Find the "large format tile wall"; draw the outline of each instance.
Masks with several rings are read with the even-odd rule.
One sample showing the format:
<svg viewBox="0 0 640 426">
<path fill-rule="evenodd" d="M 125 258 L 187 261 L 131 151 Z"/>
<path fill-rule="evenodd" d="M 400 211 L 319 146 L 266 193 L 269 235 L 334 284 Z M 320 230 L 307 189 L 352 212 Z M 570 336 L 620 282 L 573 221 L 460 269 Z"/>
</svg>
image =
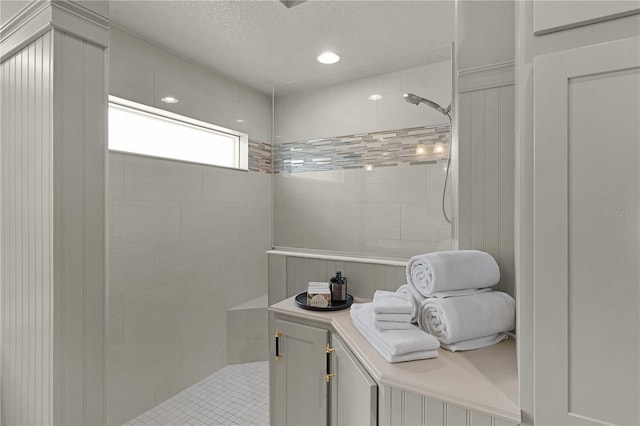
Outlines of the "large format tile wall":
<svg viewBox="0 0 640 426">
<path fill-rule="evenodd" d="M 397 130 L 380 134 L 364 134 L 339 138 L 280 144 L 275 149 L 275 163 L 274 244 L 279 247 L 300 248 L 405 258 L 420 253 L 451 248 L 451 229 L 441 213 L 441 200 L 446 170 L 446 153 L 433 153 L 434 143 L 442 143 L 445 150 L 449 149 L 449 126 L 433 126 L 418 128 Z M 424 152 L 417 153 L 417 148 L 422 148 Z"/>
<path fill-rule="evenodd" d="M 448 119 L 440 113 L 424 106 L 415 106 L 404 101 L 402 94 L 409 91 L 447 106 L 451 99 L 451 61 L 439 62 L 318 88 L 294 92 L 285 87 L 276 92 L 274 119 L 276 142 L 274 150 L 274 247 L 317 250 L 406 259 L 413 254 L 451 248 L 451 228 L 441 214 L 441 201 L 450 135 Z M 433 154 L 435 142 L 443 142 L 444 154 Z M 378 94 L 377 100 L 369 99 L 372 94 Z"/>
<path fill-rule="evenodd" d="M 171 93 L 180 99 L 176 112 L 247 132 L 250 139 L 249 172 L 113 152 L 109 153 L 109 257 L 108 368 L 107 372 L 109 424 L 117 425 L 124 423 L 226 365 L 226 310 L 267 293 L 267 251 L 271 246 L 271 180 L 270 139 L 270 98 L 116 29 L 112 31 L 110 93 L 157 106 L 157 96 L 167 94 L 165 84 L 171 81 L 175 90 Z M 245 123 L 235 121 L 241 115 Z"/>
</svg>

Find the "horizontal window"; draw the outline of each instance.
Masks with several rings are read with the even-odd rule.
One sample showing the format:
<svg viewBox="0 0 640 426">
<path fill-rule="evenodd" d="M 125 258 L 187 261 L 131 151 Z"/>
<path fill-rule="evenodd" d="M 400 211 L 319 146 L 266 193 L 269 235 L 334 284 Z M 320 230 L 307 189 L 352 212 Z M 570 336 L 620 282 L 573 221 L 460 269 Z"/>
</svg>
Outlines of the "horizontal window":
<svg viewBox="0 0 640 426">
<path fill-rule="evenodd" d="M 109 127 L 108 144 L 110 150 L 231 168 L 247 169 L 248 161 L 248 136 L 242 133 L 152 107 L 109 96 Z"/>
</svg>

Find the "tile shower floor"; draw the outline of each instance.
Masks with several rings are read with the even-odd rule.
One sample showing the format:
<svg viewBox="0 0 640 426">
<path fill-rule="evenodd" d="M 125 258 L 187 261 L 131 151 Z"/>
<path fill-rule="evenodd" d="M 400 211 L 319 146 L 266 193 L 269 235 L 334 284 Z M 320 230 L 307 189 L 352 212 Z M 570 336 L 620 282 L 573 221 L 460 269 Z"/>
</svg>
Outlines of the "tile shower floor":
<svg viewBox="0 0 640 426">
<path fill-rule="evenodd" d="M 129 422 L 125 426 L 151 426 L 218 425 L 269 426 L 269 402 L 268 361 L 227 366 L 198 383 L 156 406 L 150 410 Z"/>
</svg>

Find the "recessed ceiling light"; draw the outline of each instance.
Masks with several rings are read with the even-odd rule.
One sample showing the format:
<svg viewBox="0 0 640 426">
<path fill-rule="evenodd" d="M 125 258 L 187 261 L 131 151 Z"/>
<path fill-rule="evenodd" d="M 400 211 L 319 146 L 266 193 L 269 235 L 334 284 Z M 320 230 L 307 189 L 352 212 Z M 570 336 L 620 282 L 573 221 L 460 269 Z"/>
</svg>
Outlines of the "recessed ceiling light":
<svg viewBox="0 0 640 426">
<path fill-rule="evenodd" d="M 239 123 L 243 123 L 246 121 L 242 119 L 237 119 L 236 122 Z"/>
<path fill-rule="evenodd" d="M 160 101 L 171 104 L 177 103 L 180 101 L 176 98 L 171 96 L 167 96 L 160 99 L 162 100 Z"/>
<path fill-rule="evenodd" d="M 384 97 L 382 95 L 378 94 L 373 94 L 368 97 L 369 100 L 376 101 L 380 100 Z"/>
<path fill-rule="evenodd" d="M 317 59 L 320 63 L 327 64 L 332 64 L 336 63 L 340 60 L 340 56 L 333 52 L 325 52 L 323 53 L 317 57 Z"/>
</svg>

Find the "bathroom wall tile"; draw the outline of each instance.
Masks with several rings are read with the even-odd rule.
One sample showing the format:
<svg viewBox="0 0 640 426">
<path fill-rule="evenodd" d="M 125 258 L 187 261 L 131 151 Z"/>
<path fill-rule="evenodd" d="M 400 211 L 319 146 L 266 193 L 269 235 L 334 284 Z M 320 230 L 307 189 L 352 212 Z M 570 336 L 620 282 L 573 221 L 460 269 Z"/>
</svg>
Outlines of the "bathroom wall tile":
<svg viewBox="0 0 640 426">
<path fill-rule="evenodd" d="M 112 52 L 109 58 L 109 65 L 110 69 L 109 78 L 109 94 L 115 96 L 148 105 L 153 105 L 154 83 L 154 69 L 140 62 L 117 54 Z"/>
<path fill-rule="evenodd" d="M 269 359 L 268 339 L 264 338 L 260 339 L 228 341 L 227 354 L 227 360 L 228 364 L 248 363 L 249 362 L 265 361 Z"/>
<path fill-rule="evenodd" d="M 109 348 L 108 358 L 109 362 L 109 393 L 113 395 L 125 391 L 132 386 L 152 380 L 156 374 L 181 362 L 180 343 L 180 333 L 178 323 L 159 333 L 150 334 L 138 339 Z"/>
<path fill-rule="evenodd" d="M 181 364 L 161 372 L 157 376 L 154 383 L 154 399 L 157 405 L 185 389 L 191 385 L 208 376 L 222 367 L 221 356 L 219 353 L 211 355 L 207 361 L 196 364 L 190 362 Z M 219 347 L 217 352 L 220 352 Z"/>
<path fill-rule="evenodd" d="M 376 239 L 374 248 L 375 252 L 381 254 L 391 252 L 399 253 L 397 255 L 408 259 L 415 255 L 440 250 L 445 250 L 450 248 L 439 248 L 439 243 L 427 241 L 411 241 L 395 239 Z M 447 241 L 450 247 L 450 238 Z"/>
<path fill-rule="evenodd" d="M 108 157 L 109 165 L 109 200 L 122 200 L 124 197 L 124 154 L 114 152 L 110 152 Z"/>
<path fill-rule="evenodd" d="M 109 296 L 112 298 L 153 287 L 153 267 L 154 251 L 153 246 L 138 247 L 111 249 L 109 261 Z"/>
<path fill-rule="evenodd" d="M 166 50 L 160 48 L 134 35 L 120 29 L 116 27 L 112 27 L 110 33 L 110 47 L 111 53 L 116 53 L 131 59 L 135 59 L 151 67 L 173 72 L 178 73 L 180 69 L 180 57 Z"/>
<path fill-rule="evenodd" d="M 183 345 L 183 352 L 188 359 L 193 352 L 190 348 L 195 347 L 202 341 L 210 341 L 219 344 L 227 340 L 227 324 L 226 322 L 227 314 L 226 306 L 216 307 L 215 306 L 198 309 L 188 309 L 180 314 L 180 322 Z M 187 291 L 193 290 L 190 287 Z"/>
<path fill-rule="evenodd" d="M 253 192 L 252 183 L 252 173 L 242 171 L 211 167 L 205 167 L 203 177 L 203 201 L 214 202 L 236 202 L 240 199 L 244 198 L 242 194 L 249 194 Z"/>
<path fill-rule="evenodd" d="M 162 286 L 181 285 L 186 283 L 198 281 L 203 282 L 207 280 L 214 282 L 224 268 L 226 263 L 230 262 L 232 257 L 229 248 L 233 240 L 221 237 L 215 241 L 208 240 L 188 241 L 172 244 L 163 244 L 155 246 L 154 268 L 155 286 Z"/>
<path fill-rule="evenodd" d="M 162 332 L 175 327 L 179 327 L 179 318 L 184 299 L 184 291 L 181 286 L 171 286 L 169 287 L 155 288 L 131 294 L 124 296 L 124 341 L 126 342 Z"/>
<path fill-rule="evenodd" d="M 179 242 L 179 202 L 175 201 L 112 201 L 110 209 L 110 242 L 111 248 L 129 247 L 153 244 Z"/>
<path fill-rule="evenodd" d="M 123 343 L 123 331 L 124 309 L 124 299 L 121 295 L 120 297 L 113 297 L 109 298 L 108 317 L 108 348 Z"/>
<path fill-rule="evenodd" d="M 186 200 L 195 201 L 202 200 L 202 167 L 194 164 L 148 157 L 130 155 L 126 155 L 124 165 L 124 195 L 126 200 Z"/>
<path fill-rule="evenodd" d="M 401 227 L 401 212 L 400 205 L 396 204 L 376 203 L 366 203 L 364 212 L 365 234 L 370 238 L 400 239 Z"/>
<path fill-rule="evenodd" d="M 431 220 L 429 213 L 429 207 L 428 203 L 403 203 L 401 206 L 401 240 L 429 240 L 432 231 L 428 225 Z"/>
<path fill-rule="evenodd" d="M 241 209 L 238 203 L 213 203 L 191 202 L 181 202 L 181 241 L 197 240 L 219 238 L 234 238 L 238 236 L 240 227 L 242 226 L 236 213 Z"/>
<path fill-rule="evenodd" d="M 252 167 L 260 172 L 251 173 L 201 165 L 118 153 L 110 154 L 117 159 L 112 164 L 113 201 L 110 206 L 110 240 L 112 249 L 120 254 L 112 259 L 112 270 L 118 270 L 109 286 L 109 293 L 122 294 L 111 306 L 110 319 L 114 332 L 110 337 L 108 382 L 111 397 L 109 411 L 120 424 L 139 414 L 153 404 L 198 381 L 226 364 L 226 310 L 267 292 L 267 251 L 271 246 L 271 147 L 267 145 L 271 137 L 271 98 L 115 28 L 113 35 L 112 51 L 121 57 L 121 66 L 111 70 L 113 82 L 127 84 L 131 73 L 143 76 L 134 79 L 141 87 L 139 101 L 226 127 L 248 132 L 253 143 Z M 172 106 L 158 103 L 159 95 L 168 90 L 185 102 Z M 127 389 L 137 389 L 141 394 L 121 398 Z M 151 274 L 149 270 L 149 253 L 153 254 Z M 141 261 L 139 249 L 148 251 Z M 243 118 L 246 123 L 236 123 L 237 118 Z M 230 219 L 238 224 L 229 227 Z M 131 98 L 123 89 L 122 96 Z"/>
<path fill-rule="evenodd" d="M 109 420 L 108 425 L 122 425 L 142 413 L 152 408 L 156 405 L 154 398 L 154 387 L 153 380 L 136 383 L 132 383 L 128 386 L 117 389 L 116 391 L 109 389 L 109 401 L 110 401 L 108 413 Z"/>
<path fill-rule="evenodd" d="M 188 95 L 187 91 L 188 83 L 181 78 L 179 69 L 176 72 L 162 71 L 155 67 L 154 72 L 154 94 L 153 103 L 151 106 L 179 114 L 187 116 L 189 111 L 188 100 Z M 161 97 L 172 96 L 180 100 L 184 99 L 185 101 L 170 104 L 161 101 Z"/>
</svg>

